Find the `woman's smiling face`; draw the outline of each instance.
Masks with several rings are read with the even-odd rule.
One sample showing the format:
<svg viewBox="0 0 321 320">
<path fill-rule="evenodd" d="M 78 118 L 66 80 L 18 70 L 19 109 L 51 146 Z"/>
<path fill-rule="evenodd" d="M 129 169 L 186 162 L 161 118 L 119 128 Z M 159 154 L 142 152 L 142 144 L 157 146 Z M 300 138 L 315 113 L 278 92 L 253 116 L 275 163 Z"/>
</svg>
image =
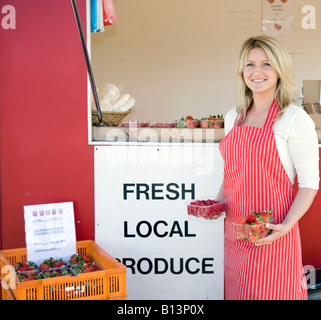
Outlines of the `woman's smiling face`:
<svg viewBox="0 0 321 320">
<path fill-rule="evenodd" d="M 278 74 L 276 70 L 272 67 L 267 55 L 263 49 L 260 48 L 250 49 L 246 60 L 243 72 L 243 77 L 245 82 L 248 87 L 252 92 L 254 97 L 257 94 L 272 94 L 274 95 L 277 88 Z"/>
</svg>

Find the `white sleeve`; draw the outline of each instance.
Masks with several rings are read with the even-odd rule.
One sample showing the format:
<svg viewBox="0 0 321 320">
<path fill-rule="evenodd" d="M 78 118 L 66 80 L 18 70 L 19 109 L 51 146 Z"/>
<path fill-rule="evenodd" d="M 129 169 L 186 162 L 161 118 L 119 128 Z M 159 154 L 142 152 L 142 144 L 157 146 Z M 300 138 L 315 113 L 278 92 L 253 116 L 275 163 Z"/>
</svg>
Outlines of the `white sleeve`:
<svg viewBox="0 0 321 320">
<path fill-rule="evenodd" d="M 229 110 L 225 116 L 224 119 L 224 128 L 225 134 L 226 136 L 233 127 L 236 119 L 237 115 L 236 108 L 232 108 L 234 109 Z"/>
<path fill-rule="evenodd" d="M 310 188 L 318 190 L 319 188 L 319 155 L 318 138 L 315 129 L 315 124 L 309 115 L 303 110 L 296 113 L 292 119 L 287 132 L 288 148 L 296 171 L 299 188 Z"/>
</svg>

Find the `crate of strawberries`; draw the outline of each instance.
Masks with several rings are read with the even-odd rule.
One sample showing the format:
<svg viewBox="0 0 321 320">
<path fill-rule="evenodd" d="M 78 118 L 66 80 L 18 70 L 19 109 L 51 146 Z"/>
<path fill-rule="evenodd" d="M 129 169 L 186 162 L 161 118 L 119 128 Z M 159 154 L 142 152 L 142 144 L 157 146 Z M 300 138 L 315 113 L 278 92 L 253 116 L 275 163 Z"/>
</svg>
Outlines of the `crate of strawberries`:
<svg viewBox="0 0 321 320">
<path fill-rule="evenodd" d="M 2 296 L 8 299 L 23 300 L 72 300 L 76 299 L 89 300 L 121 300 L 126 299 L 126 267 L 102 249 L 92 240 L 77 241 L 77 253 L 71 255 L 65 258 L 48 258 L 44 260 L 34 262 L 28 261 L 26 248 L 11 249 L 0 251 L 0 268 L 3 272 L 1 273 L 2 289 Z"/>
<path fill-rule="evenodd" d="M 233 225 L 234 232 L 236 239 L 254 241 L 262 238 L 268 235 L 272 231 L 266 228 L 266 223 L 272 223 L 273 221 L 272 214 L 274 210 L 266 210 L 258 212 L 254 212 L 253 209 L 248 216 L 244 217 L 239 217 L 236 221 L 232 223 Z"/>
</svg>

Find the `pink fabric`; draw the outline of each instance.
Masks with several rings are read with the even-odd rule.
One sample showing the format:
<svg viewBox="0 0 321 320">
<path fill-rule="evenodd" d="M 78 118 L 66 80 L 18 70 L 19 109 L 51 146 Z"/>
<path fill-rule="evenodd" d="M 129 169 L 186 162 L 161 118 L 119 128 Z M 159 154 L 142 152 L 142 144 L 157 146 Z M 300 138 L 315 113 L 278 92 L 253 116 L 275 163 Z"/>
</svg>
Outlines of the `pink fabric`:
<svg viewBox="0 0 321 320">
<path fill-rule="evenodd" d="M 117 22 L 117 18 L 116 13 L 114 7 L 113 1 L 111 0 L 103 0 L 103 16 L 104 26 L 111 25 L 115 24 Z"/>
</svg>

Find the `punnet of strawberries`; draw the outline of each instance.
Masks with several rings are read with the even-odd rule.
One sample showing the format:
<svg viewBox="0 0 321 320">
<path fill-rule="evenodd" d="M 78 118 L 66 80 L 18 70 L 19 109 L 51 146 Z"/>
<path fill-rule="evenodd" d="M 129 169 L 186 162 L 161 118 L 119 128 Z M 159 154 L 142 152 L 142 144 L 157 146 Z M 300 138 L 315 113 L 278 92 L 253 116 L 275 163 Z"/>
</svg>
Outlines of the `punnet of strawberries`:
<svg viewBox="0 0 321 320">
<path fill-rule="evenodd" d="M 73 254 L 68 261 L 69 265 L 77 265 L 82 266 L 87 263 L 93 262 L 93 259 L 87 254 Z"/>
<path fill-rule="evenodd" d="M 95 271 L 100 270 L 100 267 L 94 262 L 89 262 L 81 265 L 75 265 L 71 267 L 73 271 L 77 274 L 82 273 L 92 272 Z"/>
<path fill-rule="evenodd" d="M 62 267 L 58 269 L 44 270 L 42 272 L 45 278 L 50 278 L 64 276 L 69 275 L 71 274 L 68 268 L 66 267 Z"/>
<path fill-rule="evenodd" d="M 225 211 L 226 209 L 226 201 L 224 198 L 220 198 L 212 199 L 207 198 L 201 199 L 201 198 L 190 202 L 187 206 L 187 210 L 189 215 L 192 215 L 198 217 L 211 217 L 215 215 L 217 215 Z"/>
<path fill-rule="evenodd" d="M 274 210 L 266 210 L 258 212 L 254 212 L 253 209 L 250 214 L 246 217 L 240 217 L 233 223 L 234 231 L 236 238 L 237 239 L 253 241 L 260 239 L 266 236 L 270 233 L 270 230 L 266 228 L 266 223 L 273 221 L 272 214 Z"/>
<path fill-rule="evenodd" d="M 59 268 L 66 265 L 66 262 L 61 259 L 55 259 L 51 257 L 50 258 L 43 261 L 39 266 L 41 270 L 46 270 L 50 269 Z"/>
<path fill-rule="evenodd" d="M 39 268 L 34 262 L 28 261 L 24 261 L 20 262 L 17 262 L 14 266 L 15 271 L 20 272 L 30 271 L 35 270 Z"/>
<path fill-rule="evenodd" d="M 43 275 L 40 270 L 32 270 L 34 271 L 17 272 L 17 276 L 20 282 L 32 281 L 42 279 L 43 277 Z"/>
</svg>

